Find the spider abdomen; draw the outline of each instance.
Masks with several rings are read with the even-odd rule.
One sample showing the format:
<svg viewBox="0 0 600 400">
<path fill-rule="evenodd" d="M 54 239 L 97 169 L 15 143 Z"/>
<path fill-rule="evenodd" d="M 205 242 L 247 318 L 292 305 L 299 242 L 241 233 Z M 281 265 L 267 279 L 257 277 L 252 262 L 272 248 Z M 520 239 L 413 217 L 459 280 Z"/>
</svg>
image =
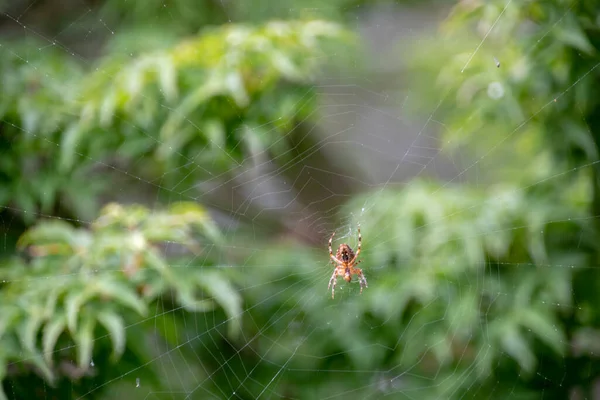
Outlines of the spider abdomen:
<svg viewBox="0 0 600 400">
<path fill-rule="evenodd" d="M 345 244 L 341 244 L 338 249 L 336 255 L 337 258 L 345 263 L 347 263 L 354 259 L 355 254 L 351 247 L 349 245 Z"/>
</svg>

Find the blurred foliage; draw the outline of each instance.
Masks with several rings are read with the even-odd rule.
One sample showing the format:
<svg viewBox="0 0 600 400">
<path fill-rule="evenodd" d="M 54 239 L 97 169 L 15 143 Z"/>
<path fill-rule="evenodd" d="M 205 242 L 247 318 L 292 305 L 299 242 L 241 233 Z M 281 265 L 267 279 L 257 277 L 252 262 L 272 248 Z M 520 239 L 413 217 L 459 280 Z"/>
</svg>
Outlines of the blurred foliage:
<svg viewBox="0 0 600 400">
<path fill-rule="evenodd" d="M 141 182 L 164 188 L 171 193 L 192 187 L 200 181 L 224 173 L 266 150 L 282 155 L 289 153 L 289 138 L 283 135 L 314 112 L 315 100 L 310 84 L 319 64 L 325 40 L 350 43 L 348 34 L 337 25 L 324 21 L 271 22 L 263 26 L 230 25 L 206 30 L 198 36 L 183 40 L 177 45 L 132 58 L 117 54 L 107 56 L 92 70 L 87 72 L 64 49 L 42 43 L 21 43 L 1 59 L 0 68 L 4 91 L 0 104 L 1 136 L 0 180 L 7 190 L 0 193 L 0 206 L 8 205 L 23 211 L 19 216 L 31 222 L 35 213 L 52 214 L 59 206 L 63 214 L 87 221 L 96 213 L 98 196 L 107 191 L 107 180 L 96 177 L 124 170 Z M 184 199 L 195 197 L 193 191 L 183 195 Z M 20 54 L 32 55 L 25 60 Z"/>
<path fill-rule="evenodd" d="M 493 151 L 492 158 L 498 164 L 497 168 L 487 168 L 482 172 L 493 171 L 501 174 L 499 178 L 520 179 L 523 185 L 550 178 L 556 173 L 598 159 L 598 142 L 595 127 L 600 103 L 594 89 L 598 83 L 598 70 L 600 39 L 594 22 L 599 16 L 595 1 L 570 2 L 557 0 L 544 2 L 525 2 L 522 6 L 512 7 L 501 1 L 481 2 L 460 2 L 444 26 L 440 36 L 429 46 L 420 46 L 413 64 L 414 69 L 419 71 L 420 87 L 425 95 L 421 99 L 430 103 L 442 95 L 445 99 L 439 112 L 444 116 L 445 136 L 448 150 L 468 147 L 478 159 Z M 440 59 L 444 60 L 443 67 L 433 69 L 432 65 L 440 65 Z M 427 51 L 433 47 L 437 49 L 435 57 Z"/>
<path fill-rule="evenodd" d="M 499 277 L 495 307 L 505 293 L 523 311 L 529 323 L 527 335 L 518 337 L 513 328 L 514 315 L 508 312 L 498 314 L 499 325 L 487 314 L 485 337 L 492 339 L 492 326 L 502 326 L 504 344 L 486 349 L 484 358 L 494 357 L 498 349 L 516 361 L 521 369 L 495 368 L 483 376 L 489 388 L 496 391 L 499 386 L 511 387 L 511 393 L 528 392 L 535 398 L 537 390 L 549 389 L 562 398 L 575 394 L 590 396 L 597 374 L 587 372 L 599 365 L 592 346 L 586 348 L 583 343 L 598 340 L 597 332 L 585 327 L 598 325 L 600 315 L 595 310 L 598 303 L 596 267 L 599 259 L 598 237 L 599 193 L 598 164 L 600 102 L 595 94 L 600 84 L 598 74 L 600 40 L 596 22 L 599 16 L 596 1 L 570 2 L 557 0 L 544 2 L 521 2 L 517 5 L 501 1 L 460 1 L 434 41 L 416 48 L 412 65 L 420 92 L 421 110 L 430 110 L 442 101 L 435 118 L 443 123 L 443 139 L 446 151 L 469 152 L 469 167 L 460 174 L 461 179 L 477 177 L 478 186 L 489 192 L 490 182 L 510 182 L 522 196 L 524 220 L 510 223 L 514 230 L 524 229 L 526 233 L 519 241 L 529 247 L 528 255 L 510 249 L 510 256 L 484 279 L 489 284 Z M 497 254 L 483 242 L 476 245 L 488 249 L 486 259 L 490 266 L 496 265 Z M 539 344 L 544 343 L 555 350 L 554 355 Z M 507 208 L 496 201 L 485 205 Z M 560 289 L 551 296 L 552 288 Z M 484 216 L 491 211 L 481 210 Z"/>
<path fill-rule="evenodd" d="M 588 214 L 578 203 L 589 196 L 589 183 L 582 179 L 577 193 L 557 193 L 557 198 L 533 197 L 527 191 L 507 183 L 485 192 L 466 188 L 445 188 L 438 184 L 414 181 L 401 192 L 386 191 L 379 195 L 376 204 L 360 218 L 363 246 L 362 259 L 369 286 L 359 297 L 359 282 L 347 284 L 340 280 L 335 300 L 330 299 L 326 288 L 330 270 L 321 267 L 325 262 L 326 246 L 314 253 L 304 253 L 299 261 L 293 243 L 282 244 L 252 265 L 253 269 L 270 288 L 269 293 L 285 292 L 285 300 L 269 302 L 268 310 L 248 310 L 244 315 L 246 327 L 262 337 L 253 345 L 258 357 L 229 362 L 240 369 L 258 365 L 265 369 L 264 375 L 274 374 L 295 352 L 290 368 L 298 371 L 277 388 L 284 393 L 292 393 L 300 398 L 324 398 L 348 391 L 356 398 L 380 395 L 419 398 L 460 398 L 475 387 L 487 398 L 492 390 L 498 397 L 535 395 L 534 389 L 519 385 L 521 381 L 536 378 L 540 367 L 548 366 L 548 355 L 561 359 L 569 354 L 570 344 L 565 332 L 556 328 L 576 307 L 572 298 L 573 266 L 585 265 L 589 258 L 586 250 L 593 246 L 593 234 L 583 218 Z M 355 197 L 341 213 L 354 216 L 373 195 Z M 243 294 L 251 305 L 267 300 L 261 284 Z M 348 379 L 332 373 L 314 374 L 309 371 L 332 371 L 347 370 Z M 355 244 L 357 230 L 353 227 L 347 237 Z M 245 394 L 250 399 L 258 388 L 250 386 Z M 381 371 L 380 377 L 354 371 Z M 278 349 L 269 349 L 273 337 L 277 337 Z M 243 276 L 233 276 L 242 286 L 246 281 Z M 225 386 L 225 373 L 216 378 Z M 544 376 L 555 378 L 556 372 Z"/>
<path fill-rule="evenodd" d="M 256 398 L 268 390 L 293 398 L 394 396 L 412 398 L 503 397 L 537 398 L 551 390 L 562 399 L 575 391 L 588 394 L 598 378 L 598 265 L 600 103 L 597 99 L 600 43 L 595 2 L 554 0 L 542 2 L 460 1 L 434 41 L 419 40 L 411 59 L 415 112 L 440 122 L 445 151 L 468 151 L 468 165 L 452 183 L 412 182 L 401 191 L 386 190 L 352 198 L 339 215 L 361 215 L 340 238 L 354 240 L 357 221 L 363 228 L 363 264 L 370 287 L 359 297 L 357 284 L 341 282 L 334 301 L 329 296 L 326 246 L 313 250 L 293 240 L 274 241 L 258 223 L 223 233 L 201 205 L 173 202 L 175 198 L 197 198 L 201 182 L 256 162 L 258 155 L 284 166 L 299 149 L 289 133 L 317 114 L 318 99 L 312 84 L 332 49 L 354 51 L 352 36 L 340 25 L 314 16 L 336 19 L 364 2 L 304 3 L 296 8 L 290 2 L 230 3 L 203 1 L 201 7 L 184 0 L 170 1 L 168 12 L 159 12 L 167 3 L 152 1 L 145 5 L 110 0 L 90 17 L 108 21 L 115 38 L 106 41 L 100 58 L 85 65 L 60 42 L 3 42 L 0 63 L 3 91 L 0 101 L 0 201 L 5 213 L 33 224 L 43 214 L 58 219 L 38 223 L 20 237 L 17 248 L 27 254 L 7 258 L 1 270 L 0 375 L 11 380 L 7 395 L 21 398 L 96 395 L 117 398 L 129 395 L 133 371 L 155 390 L 231 396 L 224 388 L 233 388 L 239 398 Z M 114 195 L 135 196 L 141 187 L 155 189 L 151 198 L 172 204 L 167 212 L 109 204 L 96 219 L 97 204 Z M 306 16 L 310 19 L 242 24 L 228 23 L 243 14 L 250 22 L 272 17 Z M 254 238 L 251 246 L 237 246 L 244 235 Z M 472 178 L 477 168 L 477 184 L 459 183 Z M 118 184 L 113 175 L 132 179 Z M 163 355 L 174 367 L 164 367 Z M 34 375 L 45 380 L 32 385 Z"/>
<path fill-rule="evenodd" d="M 150 0 L 146 2 L 131 5 L 118 0 L 108 0 L 103 5 L 100 14 L 105 19 L 126 27 L 135 27 L 160 24 L 169 28 L 163 31 L 174 29 L 178 32 L 193 33 L 199 26 L 223 24 L 230 22 L 244 21 L 257 23 L 275 19 L 301 19 L 324 18 L 331 20 L 340 20 L 346 12 L 361 6 L 364 1 L 348 0 L 330 0 L 325 6 L 320 0 L 304 0 L 300 2 L 292 0 L 262 0 L 258 3 L 240 2 L 223 2 L 211 0 L 204 0 L 192 2 L 188 0 L 176 0 L 166 3 L 162 0 Z"/>
<path fill-rule="evenodd" d="M 275 154 L 286 154 L 290 148 L 282 137 L 291 130 L 296 122 L 306 118 L 313 110 L 308 86 L 296 91 L 292 84 L 302 85 L 309 82 L 318 65 L 320 38 L 342 38 L 344 33 L 339 26 L 323 21 L 303 22 L 271 22 L 259 28 L 235 25 L 216 28 L 195 39 L 185 41 L 170 50 L 144 56 L 131 63 L 118 58 L 99 68 L 99 72 L 91 75 L 80 98 L 82 104 L 81 119 L 62 138 L 62 168 L 71 169 L 76 149 L 89 158 L 98 159 L 117 148 L 124 157 L 135 160 L 151 150 L 157 153 L 144 167 L 151 168 L 158 161 L 164 163 L 161 172 L 176 170 L 165 175 L 167 186 L 174 184 L 189 187 L 199 179 L 223 172 L 272 145 Z M 104 135 L 104 146 L 99 146 L 92 132 L 98 128 L 105 132 L 116 132 L 114 139 Z M 145 132 L 155 132 L 158 127 L 158 136 L 153 137 Z M 189 164 L 188 168 L 177 168 Z"/>
<path fill-rule="evenodd" d="M 190 266 L 175 269 L 165 258 L 165 242 L 173 252 L 188 252 L 198 256 L 222 242 L 221 234 L 205 210 L 194 203 L 173 203 L 167 211 L 151 211 L 142 206 L 123 207 L 116 204 L 108 204 L 90 229 L 76 229 L 61 220 L 42 222 L 21 236 L 19 244 L 32 259 L 26 264 L 16 258 L 0 271 L 3 284 L 0 318 L 1 377 L 5 378 L 7 362 L 31 363 L 51 385 L 64 373 L 59 366 L 76 356 L 77 367 L 68 373 L 70 378 L 82 377 L 89 370 L 97 340 L 106 332 L 112 341 L 112 362 L 123 356 L 128 341 L 140 340 L 128 335 L 130 326 L 143 318 L 149 318 L 149 308 L 159 300 L 165 305 L 163 296 L 169 293 L 175 307 L 180 306 L 191 312 L 208 312 L 218 305 L 226 311 L 230 337 L 235 338 L 240 331 L 241 298 L 216 266 L 209 267 L 209 260 L 205 260 L 201 269 Z M 1 392 L 0 398 L 7 398 Z"/>
</svg>

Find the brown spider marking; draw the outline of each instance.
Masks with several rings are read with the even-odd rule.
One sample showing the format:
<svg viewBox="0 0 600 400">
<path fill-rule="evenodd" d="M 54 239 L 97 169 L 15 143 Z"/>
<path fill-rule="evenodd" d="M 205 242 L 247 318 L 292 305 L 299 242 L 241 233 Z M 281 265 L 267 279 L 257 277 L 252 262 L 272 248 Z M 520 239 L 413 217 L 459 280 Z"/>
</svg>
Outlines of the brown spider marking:
<svg viewBox="0 0 600 400">
<path fill-rule="evenodd" d="M 362 295 L 363 288 L 368 287 L 367 282 L 360 268 L 355 268 L 362 260 L 356 261 L 361 251 L 361 245 L 362 237 L 360 231 L 360 226 L 358 226 L 358 246 L 356 254 L 349 245 L 344 243 L 339 245 L 335 256 L 333 255 L 332 246 L 332 241 L 335 234 L 334 231 L 329 240 L 329 254 L 332 262 L 335 266 L 333 273 L 329 282 L 328 289 L 332 286 L 332 299 L 333 299 L 338 275 L 342 277 L 346 282 L 350 282 L 352 278 L 352 275 L 357 275 L 360 285 L 360 292 Z"/>
</svg>

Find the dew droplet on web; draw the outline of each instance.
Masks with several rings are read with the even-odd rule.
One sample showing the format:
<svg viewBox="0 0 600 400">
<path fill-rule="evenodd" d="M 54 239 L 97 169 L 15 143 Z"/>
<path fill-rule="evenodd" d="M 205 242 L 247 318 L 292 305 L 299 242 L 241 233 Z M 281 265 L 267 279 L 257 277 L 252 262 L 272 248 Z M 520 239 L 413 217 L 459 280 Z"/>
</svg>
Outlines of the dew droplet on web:
<svg viewBox="0 0 600 400">
<path fill-rule="evenodd" d="M 140 387 L 140 378 L 136 378 L 136 388 Z"/>
</svg>

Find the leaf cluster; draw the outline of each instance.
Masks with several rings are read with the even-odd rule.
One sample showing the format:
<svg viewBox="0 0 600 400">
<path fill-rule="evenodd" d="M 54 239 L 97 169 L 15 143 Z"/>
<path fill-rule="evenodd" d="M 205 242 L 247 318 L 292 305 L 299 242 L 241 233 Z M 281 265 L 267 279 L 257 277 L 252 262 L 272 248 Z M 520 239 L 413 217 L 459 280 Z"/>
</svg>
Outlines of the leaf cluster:
<svg viewBox="0 0 600 400">
<path fill-rule="evenodd" d="M 22 362 L 33 365 L 49 383 L 55 382 L 59 373 L 55 358 L 68 359 L 75 356 L 69 349 L 76 350 L 77 367 L 82 375 L 89 369 L 96 341 L 107 334 L 111 337 L 113 353 L 112 360 L 117 361 L 127 347 L 127 327 L 148 315 L 149 306 L 161 296 L 170 293 L 175 306 L 181 307 L 190 312 L 204 312 L 212 310 L 218 305 L 227 312 L 230 337 L 235 337 L 240 330 L 241 298 L 217 267 L 186 265 L 178 268 L 169 264 L 164 254 L 186 252 L 198 255 L 207 248 L 211 249 L 223 242 L 219 230 L 206 211 L 195 203 L 173 203 L 167 211 L 151 211 L 141 206 L 107 205 L 97 220 L 92 223 L 90 229 L 76 228 L 63 221 L 42 222 L 27 231 L 20 239 L 19 246 L 32 258 L 26 263 L 18 258 L 0 271 L 3 283 L 1 292 L 0 333 L 0 375 L 3 379 L 7 373 L 6 367 L 9 362 Z"/>
<path fill-rule="evenodd" d="M 261 304 L 260 310 L 248 309 L 246 328 L 261 335 L 252 343 L 262 360 L 248 360 L 241 364 L 259 365 L 263 372 L 254 371 L 259 376 L 277 373 L 277 365 L 286 364 L 293 371 L 381 371 L 381 388 L 373 388 L 372 374 L 353 375 L 352 381 L 341 377 L 333 382 L 333 372 L 318 376 L 297 372 L 289 379 L 281 382 L 278 389 L 310 396 L 326 397 L 342 391 L 355 390 L 365 396 L 379 390 L 388 395 L 403 393 L 408 388 L 419 397 L 452 397 L 475 386 L 489 389 L 490 382 L 510 382 L 510 388 L 504 387 L 495 390 L 524 394 L 531 390 L 521 382 L 535 377 L 543 354 L 544 362 L 566 356 L 571 345 L 561 321 L 575 309 L 571 293 L 575 270 L 589 260 L 586 251 L 592 244 L 586 239 L 575 246 L 581 235 L 593 235 L 585 221 L 586 209 L 564 197 L 547 198 L 506 183 L 484 193 L 479 190 L 415 181 L 401 191 L 385 191 L 377 194 L 376 205 L 361 213 L 364 204 L 373 202 L 373 193 L 357 197 L 345 206 L 343 215 L 359 215 L 363 238 L 362 265 L 370 286 L 360 296 L 358 282 L 346 284 L 340 279 L 334 300 L 328 295 L 327 284 L 331 271 L 327 266 L 326 246 L 315 251 L 299 250 L 292 244 L 283 244 L 271 249 L 253 266 L 253 274 L 259 282 L 268 282 L 268 291 L 262 284 L 244 291 L 244 297 L 251 304 Z M 356 235 L 355 228 L 351 230 L 344 242 L 352 243 Z M 272 337 L 277 337 L 278 348 L 269 348 Z M 585 196 L 585 184 L 578 195 Z M 249 385 L 248 396 L 254 393 Z M 279 318 L 268 318 L 275 313 Z"/>
<path fill-rule="evenodd" d="M 496 179 L 520 179 L 523 186 L 549 178 L 555 174 L 598 158 L 598 138 L 595 132 L 597 111 L 600 104 L 594 90 L 598 85 L 598 71 L 600 40 L 595 22 L 598 12 L 595 2 L 584 1 L 575 3 L 556 0 L 544 2 L 524 2 L 518 6 L 501 1 L 458 2 L 435 41 L 419 47 L 411 63 L 423 101 L 419 106 L 431 107 L 443 98 L 442 106 L 436 114 L 444 123 L 444 136 L 447 150 L 468 149 L 476 160 L 486 155 L 484 175 Z"/>
<path fill-rule="evenodd" d="M 204 30 L 201 34 L 180 40 L 176 45 L 130 57 L 117 53 L 107 56 L 88 67 L 80 65 L 59 45 L 16 43 L 0 62 L 4 94 L 0 103 L 1 143 L 0 179 L 7 190 L 0 193 L 0 205 L 13 207 L 23 211 L 26 218 L 37 212 L 48 214 L 63 213 L 78 218 L 93 219 L 99 194 L 106 192 L 111 175 L 134 175 L 147 186 L 179 193 L 181 187 L 188 188 L 231 169 L 263 153 L 285 154 L 291 148 L 285 134 L 314 112 L 315 100 L 311 87 L 327 42 L 348 43 L 349 34 L 336 24 L 319 20 L 304 21 L 274 21 L 261 26 L 234 24 Z M 194 197 L 192 192 L 183 195 L 187 198 Z M 58 204 L 68 205 L 57 211 Z"/>
</svg>

